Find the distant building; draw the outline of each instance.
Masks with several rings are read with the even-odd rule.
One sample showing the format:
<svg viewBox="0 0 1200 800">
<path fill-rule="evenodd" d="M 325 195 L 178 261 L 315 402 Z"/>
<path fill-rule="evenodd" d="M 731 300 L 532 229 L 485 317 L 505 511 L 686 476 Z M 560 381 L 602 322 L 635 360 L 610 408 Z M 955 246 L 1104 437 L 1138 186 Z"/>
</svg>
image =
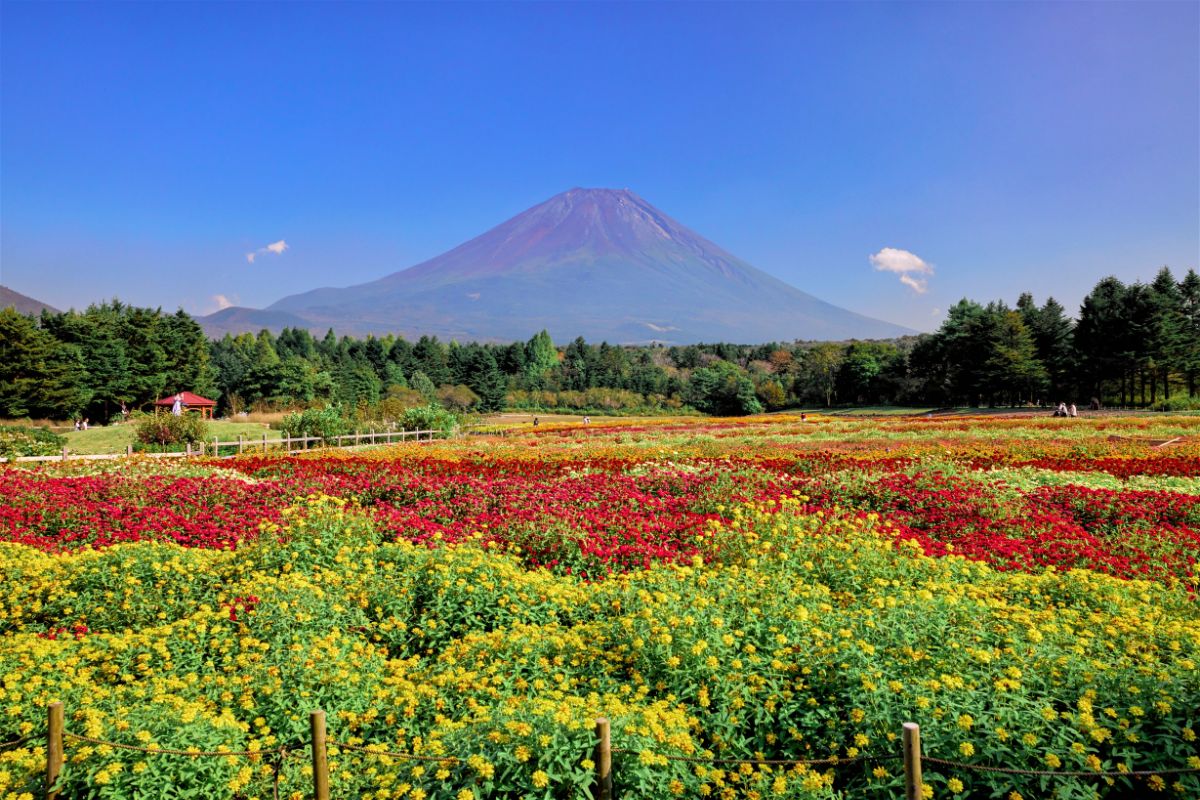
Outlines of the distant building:
<svg viewBox="0 0 1200 800">
<path fill-rule="evenodd" d="M 180 393 L 184 410 L 198 410 L 203 418 L 211 420 L 216 405 L 216 401 L 202 397 L 189 391 L 185 391 Z M 175 394 L 154 402 L 156 413 L 161 410 L 170 411 L 175 401 Z"/>
</svg>

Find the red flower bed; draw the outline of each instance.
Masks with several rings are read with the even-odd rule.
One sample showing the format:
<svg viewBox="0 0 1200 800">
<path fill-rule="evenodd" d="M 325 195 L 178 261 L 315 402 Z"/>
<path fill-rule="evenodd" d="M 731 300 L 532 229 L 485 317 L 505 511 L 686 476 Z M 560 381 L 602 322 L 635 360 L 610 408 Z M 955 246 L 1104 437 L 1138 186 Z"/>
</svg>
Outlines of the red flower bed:
<svg viewBox="0 0 1200 800">
<path fill-rule="evenodd" d="M 917 541 L 930 556 L 954 553 L 1001 568 L 1030 571 L 1052 566 L 1060 569 L 1087 568 L 1119 577 L 1164 580 L 1193 575 L 1200 548 L 1200 497 L 1168 492 L 1113 491 L 1072 486 L 1042 488 L 1026 492 L 999 491 L 997 487 L 935 473 L 913 474 L 874 474 L 872 483 L 829 484 L 816 479 L 805 487 L 815 507 L 834 505 L 876 511 L 893 523 L 899 536 Z"/>
<path fill-rule="evenodd" d="M 91 477 L 64 477 L 20 470 L 0 471 L 0 540 L 17 541 L 50 551 L 144 539 L 170 540 L 187 546 L 229 548 L 257 535 L 261 522 L 279 522 L 281 510 L 314 492 L 348 499 L 362 505 L 391 536 L 417 542 L 454 542 L 473 537 L 521 554 L 527 564 L 593 577 L 663 562 L 688 562 L 699 550 L 698 534 L 725 508 L 744 501 L 772 499 L 799 487 L 809 494 L 811 508 L 877 511 L 894 524 L 897 535 L 918 541 L 929 555 L 952 552 L 1008 570 L 1084 567 L 1121 577 L 1164 580 L 1193 574 L 1200 547 L 1200 497 L 1171 492 L 1115 491 L 1068 486 L 1021 491 L 931 472 L 909 475 L 897 471 L 915 463 L 911 455 L 823 451 L 792 459 L 692 459 L 684 466 L 636 463 L 615 459 L 567 461 L 332 458 L 245 458 L 221 464 L 243 472 L 252 483 L 229 478 L 133 478 L 114 473 Z M 1111 462 L 1127 466 L 1130 474 L 1181 474 L 1196 467 L 1185 459 L 1065 459 L 1039 461 L 1081 471 Z"/>
</svg>

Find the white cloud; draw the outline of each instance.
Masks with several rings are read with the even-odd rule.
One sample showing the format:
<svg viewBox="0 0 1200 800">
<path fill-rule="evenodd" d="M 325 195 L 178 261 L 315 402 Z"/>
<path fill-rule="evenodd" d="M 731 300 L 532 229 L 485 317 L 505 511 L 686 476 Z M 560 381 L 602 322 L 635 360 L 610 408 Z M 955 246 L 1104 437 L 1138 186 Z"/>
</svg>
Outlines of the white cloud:
<svg viewBox="0 0 1200 800">
<path fill-rule="evenodd" d="M 245 255 L 248 263 L 254 264 L 258 255 L 269 253 L 280 255 L 289 248 L 285 240 L 279 240 L 279 241 L 269 244 Z"/>
<path fill-rule="evenodd" d="M 926 293 L 928 286 L 928 281 L 926 277 L 934 274 L 933 267 L 914 253 L 901 249 L 886 247 L 868 258 L 877 271 L 891 272 L 899 275 L 899 280 L 919 294 Z"/>
<path fill-rule="evenodd" d="M 211 299 L 216 305 L 218 310 L 222 310 L 233 306 L 237 303 L 233 300 L 231 300 L 226 296 L 222 294 L 213 295 Z"/>
</svg>

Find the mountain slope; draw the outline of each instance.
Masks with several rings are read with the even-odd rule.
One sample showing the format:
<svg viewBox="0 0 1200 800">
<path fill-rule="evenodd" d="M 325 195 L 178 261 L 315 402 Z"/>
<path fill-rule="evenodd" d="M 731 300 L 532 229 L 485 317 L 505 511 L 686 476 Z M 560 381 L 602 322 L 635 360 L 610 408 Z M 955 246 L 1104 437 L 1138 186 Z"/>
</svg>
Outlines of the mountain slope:
<svg viewBox="0 0 1200 800">
<path fill-rule="evenodd" d="M 21 314 L 34 315 L 40 315 L 44 308 L 54 313 L 59 313 L 59 310 L 43 302 L 19 293 L 5 286 L 0 285 L 0 308 L 12 307 Z"/>
<path fill-rule="evenodd" d="M 329 326 L 346 333 L 397 331 L 411 336 L 427 333 L 464 340 L 521 340 L 545 327 L 558 342 L 576 337 L 626 343 L 654 341 L 677 343 L 720 340 L 742 342 L 802 339 L 885 338 L 911 332 L 904 328 L 838 308 L 758 270 L 675 221 L 628 190 L 572 189 L 540 204 L 436 258 L 368 283 L 339 289 L 325 288 L 286 297 L 267 310 L 295 314 L 317 328 Z"/>
</svg>

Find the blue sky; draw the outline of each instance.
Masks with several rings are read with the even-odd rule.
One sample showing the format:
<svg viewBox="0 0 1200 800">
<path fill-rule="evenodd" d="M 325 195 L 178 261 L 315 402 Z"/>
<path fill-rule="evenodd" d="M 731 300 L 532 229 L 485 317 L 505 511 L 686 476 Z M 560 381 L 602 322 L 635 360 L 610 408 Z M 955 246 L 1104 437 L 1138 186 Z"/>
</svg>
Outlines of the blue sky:
<svg viewBox="0 0 1200 800">
<path fill-rule="evenodd" d="M 1102 276 L 1149 280 L 1164 263 L 1181 275 L 1200 260 L 1200 3 L 719 4 L 37 3 L 3 1 L 0 14 L 0 283 L 64 308 L 116 296 L 137 304 L 208 313 L 224 302 L 260 307 L 299 290 L 371 280 L 430 258 L 571 186 L 630 188 L 671 216 L 754 265 L 833 303 L 916 328 L 932 330 L 959 297 L 1014 300 L 1022 290 L 1056 297 L 1071 311 Z M 869 258 L 887 248 L 913 253 L 932 273 L 880 271 Z M 287 250 L 245 256 L 282 240 Z"/>
</svg>

